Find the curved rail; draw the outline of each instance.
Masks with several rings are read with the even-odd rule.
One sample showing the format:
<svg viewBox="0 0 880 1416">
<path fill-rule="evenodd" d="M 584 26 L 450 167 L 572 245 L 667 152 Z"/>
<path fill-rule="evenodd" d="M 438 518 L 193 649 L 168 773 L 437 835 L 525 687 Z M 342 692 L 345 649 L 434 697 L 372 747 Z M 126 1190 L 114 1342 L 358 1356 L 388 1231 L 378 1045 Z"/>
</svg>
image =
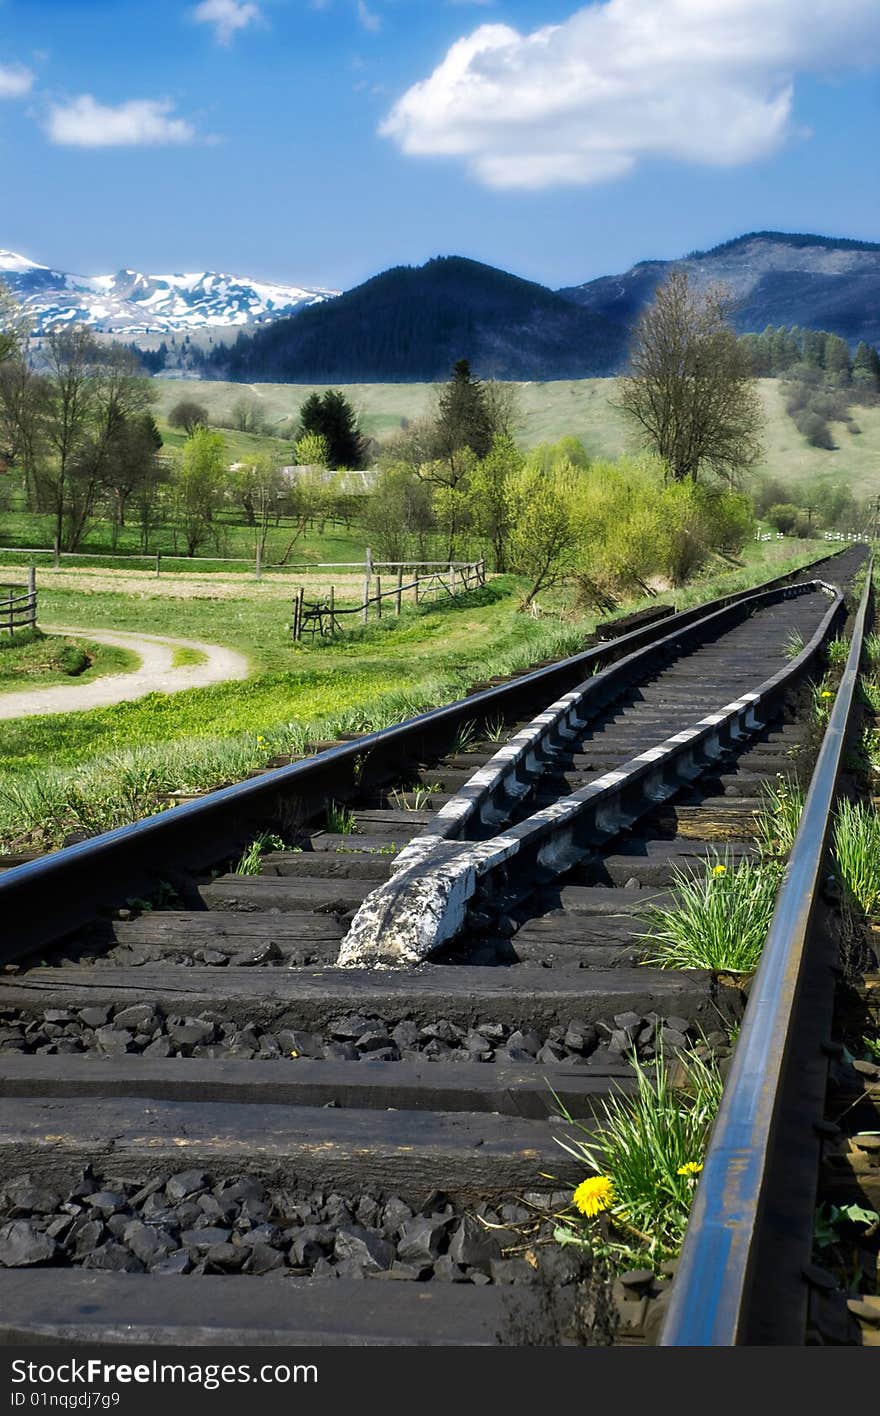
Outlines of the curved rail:
<svg viewBox="0 0 880 1416">
<path fill-rule="evenodd" d="M 807 1295 L 804 1267 L 809 1260 L 819 1139 L 803 1116 L 820 1118 L 826 1068 L 818 1061 L 830 1021 L 832 987 L 828 941 L 816 926 L 826 854 L 845 741 L 855 694 L 871 587 L 870 569 L 855 624 L 850 650 L 785 873 L 710 1144 L 677 1270 L 660 1346 L 799 1345 L 803 1340 Z"/>
</svg>

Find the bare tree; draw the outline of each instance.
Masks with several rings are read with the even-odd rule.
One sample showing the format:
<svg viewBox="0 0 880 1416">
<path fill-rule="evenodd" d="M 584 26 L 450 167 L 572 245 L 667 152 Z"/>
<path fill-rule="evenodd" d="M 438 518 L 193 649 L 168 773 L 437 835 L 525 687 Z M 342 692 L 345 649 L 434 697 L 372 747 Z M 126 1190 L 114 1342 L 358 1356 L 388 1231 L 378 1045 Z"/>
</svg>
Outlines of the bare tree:
<svg viewBox="0 0 880 1416">
<path fill-rule="evenodd" d="M 97 385 L 95 375 L 99 360 L 99 346 L 86 326 L 74 325 L 69 327 L 57 326 L 48 333 L 44 351 L 46 371 L 43 377 L 45 392 L 45 415 L 43 420 L 46 440 L 53 454 L 54 465 L 47 477 L 51 490 L 51 500 L 55 521 L 56 544 L 63 545 L 64 525 L 72 495 L 72 481 L 87 456 L 87 446 L 96 405 Z"/>
<path fill-rule="evenodd" d="M 694 290 L 684 270 L 673 270 L 637 323 L 627 374 L 621 379 L 616 403 L 636 427 L 642 443 L 658 453 L 666 462 L 674 479 L 696 479 L 702 466 L 731 481 L 758 461 L 762 451 L 759 437 L 763 414 L 748 355 L 728 322 L 732 296 L 723 285 Z"/>
</svg>

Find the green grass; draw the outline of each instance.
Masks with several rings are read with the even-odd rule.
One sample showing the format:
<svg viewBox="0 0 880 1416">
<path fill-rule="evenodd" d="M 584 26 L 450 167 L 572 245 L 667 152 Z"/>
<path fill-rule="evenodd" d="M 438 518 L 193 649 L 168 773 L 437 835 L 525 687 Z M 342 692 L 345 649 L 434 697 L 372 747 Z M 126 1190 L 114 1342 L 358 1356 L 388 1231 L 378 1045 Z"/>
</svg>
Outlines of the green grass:
<svg viewBox="0 0 880 1416">
<path fill-rule="evenodd" d="M 880 814 L 865 804 L 844 799 L 838 807 L 834 830 L 834 850 L 840 879 L 851 902 L 866 915 L 880 914 Z"/>
<path fill-rule="evenodd" d="M 583 1162 L 589 1171 L 610 1181 L 609 1203 L 598 1212 L 611 1226 L 610 1242 L 594 1217 L 568 1218 L 555 1234 L 562 1243 L 579 1243 L 598 1252 L 607 1251 L 625 1261 L 659 1262 L 674 1256 L 681 1246 L 709 1135 L 721 1101 L 722 1081 L 716 1065 L 690 1052 L 681 1056 L 688 1070 L 688 1090 L 674 1090 L 662 1052 L 649 1067 L 633 1061 L 637 1086 L 635 1097 L 617 1093 L 600 1103 L 595 1121 L 582 1125 L 557 1100 L 562 1120 L 588 1136 L 559 1142 L 570 1155 Z"/>
<path fill-rule="evenodd" d="M 138 527 L 132 523 L 122 528 L 115 554 L 111 543 L 109 526 L 102 521 L 91 524 L 76 555 L 64 554 L 60 564 L 66 569 L 78 566 L 88 569 L 103 568 L 154 572 L 156 550 L 162 552 L 161 573 L 215 572 L 252 577 L 255 552 L 254 531 L 242 523 L 234 513 L 226 513 L 220 522 L 220 546 L 212 540 L 204 545 L 196 557 L 188 557 L 179 538 L 176 546 L 171 528 L 159 527 L 151 538 L 151 553 L 142 554 Z M 43 586 L 39 581 L 39 568 L 52 565 L 53 518 L 48 515 L 8 509 L 3 515 L 0 536 L 0 561 L 7 566 L 37 565 L 41 602 Z M 297 565 L 337 562 L 364 562 L 366 535 L 359 527 L 345 527 L 341 522 L 328 522 L 322 535 L 317 525 L 307 528 L 296 543 L 287 563 Z M 292 528 L 282 520 L 280 527 L 270 526 L 263 563 L 267 577 L 271 580 L 273 566 L 280 560 L 294 534 Z M 38 548 L 39 554 L 5 551 L 6 546 Z M 229 565 L 217 557 L 238 559 L 242 564 Z M 136 558 L 120 560 L 122 555 Z"/>
<path fill-rule="evenodd" d="M 800 631 L 794 630 L 788 637 L 785 647 L 785 657 L 789 660 L 794 660 L 805 649 L 805 642 L 803 636 Z"/>
<path fill-rule="evenodd" d="M 797 781 L 778 773 L 776 784 L 764 783 L 762 787 L 762 808 L 756 820 L 755 836 L 762 855 L 765 859 L 771 860 L 785 858 L 792 848 L 799 825 L 805 798 L 804 790 Z"/>
<path fill-rule="evenodd" d="M 173 650 L 172 663 L 172 668 L 178 668 L 203 664 L 206 660 L 206 655 L 201 651 L 185 646 L 179 646 Z"/>
<path fill-rule="evenodd" d="M 42 688 L 73 682 L 90 682 L 99 677 L 136 669 L 140 663 L 138 655 L 124 648 L 63 636 L 47 636 L 38 632 L 25 641 L 19 639 L 13 644 L 0 644 L 0 692 Z"/>
<path fill-rule="evenodd" d="M 650 929 L 642 936 L 648 945 L 644 963 L 657 968 L 708 969 L 733 973 L 754 971 L 759 961 L 771 919 L 779 877 L 778 869 L 745 861 L 734 867 L 728 854 L 717 855 L 702 875 L 676 871 L 672 886 L 674 907 L 646 906 L 644 913 Z"/>
<path fill-rule="evenodd" d="M 281 837 L 273 833 L 263 832 L 256 837 L 242 855 L 233 872 L 239 875 L 260 875 L 262 856 L 270 851 L 280 851 L 285 849 L 285 843 Z"/>
</svg>

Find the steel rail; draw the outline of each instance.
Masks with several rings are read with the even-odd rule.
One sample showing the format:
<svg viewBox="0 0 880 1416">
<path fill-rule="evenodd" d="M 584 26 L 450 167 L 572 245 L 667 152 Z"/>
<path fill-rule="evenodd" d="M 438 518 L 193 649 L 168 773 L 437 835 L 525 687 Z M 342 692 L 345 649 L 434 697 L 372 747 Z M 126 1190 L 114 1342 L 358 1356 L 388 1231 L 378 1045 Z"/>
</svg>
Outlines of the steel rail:
<svg viewBox="0 0 880 1416">
<path fill-rule="evenodd" d="M 754 587 L 684 611 L 499 685 L 290 765 L 238 783 L 10 869 L 0 876 L 0 963 L 46 947 L 87 922 L 99 910 L 148 890 L 160 879 L 185 880 L 186 871 L 205 868 L 242 847 L 278 813 L 295 811 L 303 822 L 331 796 L 343 798 L 358 787 L 377 784 L 398 775 L 406 761 L 444 751 L 462 723 L 500 712 L 518 712 L 582 680 L 594 666 L 609 663 L 674 631 L 694 626 L 713 612 L 787 583 L 834 558 L 828 557 Z"/>
<path fill-rule="evenodd" d="M 820 1109 L 826 1066 L 816 1065 L 830 1017 L 833 988 L 829 942 L 816 927 L 832 817 L 856 687 L 871 589 L 871 564 L 855 623 L 850 649 L 785 872 L 710 1143 L 677 1268 L 660 1346 L 798 1345 L 803 1342 L 808 1288 L 803 1270 L 809 1260 L 819 1139 L 810 1122 L 819 1120 L 822 1111 L 805 1108 L 804 1083 L 813 1072 L 813 1101 Z M 785 1148 L 794 1127 L 813 1162 L 812 1175 L 803 1166 L 798 1177 L 794 1156 Z M 810 1009 L 811 994 L 818 995 L 820 1007 Z"/>
</svg>

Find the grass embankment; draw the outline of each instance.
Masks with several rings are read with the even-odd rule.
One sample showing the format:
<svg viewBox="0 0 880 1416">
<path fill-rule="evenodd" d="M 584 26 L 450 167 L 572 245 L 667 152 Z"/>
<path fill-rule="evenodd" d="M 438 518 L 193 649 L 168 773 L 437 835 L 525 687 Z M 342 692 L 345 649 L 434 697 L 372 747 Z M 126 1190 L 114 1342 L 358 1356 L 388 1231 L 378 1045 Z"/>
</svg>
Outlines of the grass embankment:
<svg viewBox="0 0 880 1416">
<path fill-rule="evenodd" d="M 17 636 L 14 642 L 0 642 L 0 692 L 48 687 L 71 682 L 89 682 L 100 677 L 136 669 L 140 662 L 137 654 L 119 647 L 71 637 L 28 633 Z"/>
<path fill-rule="evenodd" d="M 530 618 L 517 610 L 522 587 L 512 577 L 500 577 L 480 592 L 436 606 L 408 607 L 400 619 L 389 618 L 324 644 L 293 646 L 289 639 L 290 602 L 264 585 L 242 586 L 239 599 L 210 600 L 187 595 L 183 582 L 178 596 L 53 589 L 40 591 L 45 614 L 80 625 L 162 633 L 228 645 L 245 653 L 255 669 L 252 679 L 165 696 L 159 695 L 90 712 L 23 719 L 0 724 L 0 838 L 8 845 L 57 844 L 73 829 L 103 830 L 154 811 L 160 794 L 173 790 L 200 790 L 236 780 L 278 753 L 301 750 L 306 740 L 381 727 L 460 696 L 476 681 L 521 669 L 537 659 L 574 652 L 595 625 L 595 617 L 566 610 L 563 617 Z M 790 545 L 768 546 L 763 560 L 690 588 L 688 598 L 704 598 L 768 578 L 810 558 L 802 543 L 792 555 Z"/>
</svg>

